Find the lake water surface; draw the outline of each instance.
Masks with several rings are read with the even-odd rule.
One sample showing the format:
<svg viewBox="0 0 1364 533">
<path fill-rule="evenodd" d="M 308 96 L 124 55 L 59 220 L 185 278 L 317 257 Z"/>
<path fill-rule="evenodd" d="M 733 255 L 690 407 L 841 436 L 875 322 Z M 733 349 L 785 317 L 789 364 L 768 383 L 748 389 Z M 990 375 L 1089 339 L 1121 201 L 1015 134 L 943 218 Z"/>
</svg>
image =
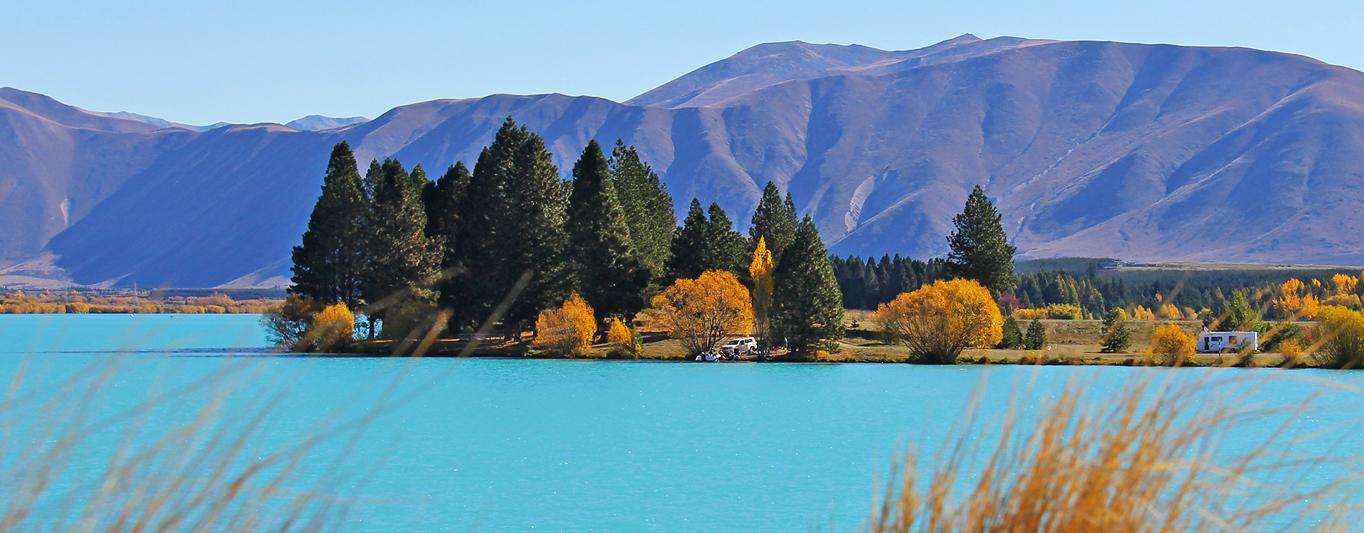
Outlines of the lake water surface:
<svg viewBox="0 0 1364 533">
<path fill-rule="evenodd" d="M 265 355 L 266 340 L 255 315 L 17 316 L 0 316 L 0 377 L 40 396 L 64 390 L 62 384 L 94 369 L 116 368 L 96 400 L 83 408 L 112 415 L 148 397 L 203 378 L 220 379 L 230 405 L 257 405 L 263 397 L 277 400 L 251 445 L 262 450 L 290 446 L 334 422 L 391 405 L 369 423 L 360 439 L 320 447 L 290 480 L 311 487 L 344 476 L 348 481 L 332 486 L 356 497 L 343 529 L 362 531 L 502 530 L 854 530 L 862 523 L 895 458 L 911 447 L 929 458 L 954 425 L 976 389 L 983 390 L 982 413 L 1001 413 L 1013 405 L 1028 416 L 1070 380 L 1081 379 L 1097 394 L 1117 389 L 1133 377 L 1165 376 L 1171 371 L 1130 368 L 925 366 L 866 364 L 724 364 L 490 359 L 408 359 L 283 357 Z M 1184 369 L 1176 371 L 1175 380 L 1192 380 L 1214 371 L 1231 376 L 1290 375 L 1258 390 L 1253 400 L 1268 405 L 1292 405 L 1336 382 L 1364 387 L 1364 374 L 1354 372 Z M 1332 438 L 1303 444 L 1305 451 L 1361 441 L 1359 397 L 1330 392 L 1329 408 L 1301 418 L 1302 433 L 1330 429 Z M 125 441 L 127 432 L 118 425 L 87 440 L 71 467 L 72 484 Z M 8 446 L 43 446 L 36 433 L 15 430 L 6 437 Z M 1268 421 L 1237 436 L 1250 443 L 1277 427 Z M 148 422 L 169 424 L 183 414 L 161 413 Z"/>
</svg>

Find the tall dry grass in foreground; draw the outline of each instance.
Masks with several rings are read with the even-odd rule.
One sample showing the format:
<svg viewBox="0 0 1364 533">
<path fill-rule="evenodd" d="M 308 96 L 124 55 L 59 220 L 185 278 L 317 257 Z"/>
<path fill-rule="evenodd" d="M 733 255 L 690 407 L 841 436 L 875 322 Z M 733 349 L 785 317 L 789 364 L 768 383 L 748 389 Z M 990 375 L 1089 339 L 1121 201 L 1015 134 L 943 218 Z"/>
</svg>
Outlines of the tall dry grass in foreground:
<svg viewBox="0 0 1364 533">
<path fill-rule="evenodd" d="M 324 421 L 298 438 L 266 446 L 264 431 L 279 399 L 253 361 L 224 361 L 224 369 L 162 391 L 126 391 L 121 360 L 111 358 L 65 377 L 61 383 L 27 383 L 28 371 L 15 372 L 0 407 L 0 531 L 181 531 L 328 530 L 343 519 L 349 497 L 340 491 L 356 482 L 342 473 L 302 482 L 297 475 L 306 462 L 340 457 L 368 423 L 368 417 Z M 100 404 L 138 393 L 137 400 L 117 409 L 102 409 Z M 338 447 L 318 455 L 319 444 Z"/>
<path fill-rule="evenodd" d="M 1290 430 L 1297 416 L 1310 410 L 1312 402 L 1281 408 L 1249 408 L 1260 385 L 1243 380 L 1202 381 L 1173 388 L 1146 372 L 1134 378 L 1121 394 L 1096 399 L 1074 381 L 1039 411 L 1035 422 L 1024 423 L 1016 410 L 1006 414 L 994 445 L 981 444 L 993 438 L 973 415 L 955 431 L 935 463 L 926 467 L 910 457 L 897 471 L 864 529 L 874 532 L 927 531 L 1147 532 L 1152 531 L 1226 531 L 1298 529 L 1344 529 L 1344 505 L 1328 509 L 1327 504 L 1358 504 L 1348 486 L 1360 469 L 1354 445 L 1338 448 L 1350 457 L 1296 457 L 1294 445 L 1312 436 Z M 1248 452 L 1227 454 L 1224 439 L 1254 422 L 1283 421 Z M 1330 482 L 1308 482 L 1302 473 L 1311 468 L 1338 469 Z"/>
</svg>

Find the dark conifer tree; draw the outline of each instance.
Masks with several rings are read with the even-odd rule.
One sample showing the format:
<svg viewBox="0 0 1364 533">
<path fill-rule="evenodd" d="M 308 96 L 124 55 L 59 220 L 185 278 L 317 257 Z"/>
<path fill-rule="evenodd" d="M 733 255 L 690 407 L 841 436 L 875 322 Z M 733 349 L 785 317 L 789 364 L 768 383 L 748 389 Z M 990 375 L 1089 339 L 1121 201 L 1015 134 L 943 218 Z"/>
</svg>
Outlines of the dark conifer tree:
<svg viewBox="0 0 1364 533">
<path fill-rule="evenodd" d="M 733 272 L 742 280 L 746 280 L 748 276 L 747 267 L 752 255 L 743 236 L 734 229 L 734 224 L 718 203 L 712 203 L 708 209 L 709 219 L 707 226 L 704 260 L 707 270 L 717 269 Z"/>
<path fill-rule="evenodd" d="M 765 187 L 752 219 L 752 223 L 749 231 L 750 249 L 755 248 L 759 238 L 763 238 L 768 248 L 772 252 L 774 264 L 779 264 L 782 253 L 794 238 L 797 221 L 793 205 L 788 194 L 787 203 L 783 203 L 782 197 L 775 183 L 769 181 Z"/>
<path fill-rule="evenodd" d="M 361 305 L 361 280 L 364 270 L 364 245 L 366 202 L 357 165 L 348 143 L 343 141 L 334 146 L 329 160 L 320 195 L 314 207 L 300 245 L 292 249 L 293 271 L 291 292 L 324 304 L 343 302 L 354 310 Z"/>
<path fill-rule="evenodd" d="M 481 155 L 474 169 L 462 216 L 468 218 L 460 230 L 456 245 L 467 262 L 467 273 L 471 277 L 470 316 L 482 320 L 488 319 L 501 301 L 510 298 L 510 303 L 501 318 L 509 335 L 515 334 L 543 308 L 560 303 L 567 293 L 567 272 L 565 263 L 567 190 L 542 139 L 508 117 L 495 135 L 493 143 Z"/>
<path fill-rule="evenodd" d="M 707 269 L 704 254 L 705 254 L 709 225 L 699 199 L 694 198 L 691 202 L 688 212 L 681 227 L 676 228 L 671 244 L 667 270 L 670 279 L 686 278 L 695 278 Z"/>
<path fill-rule="evenodd" d="M 1014 349 L 1022 347 L 1024 343 L 1023 334 L 1014 316 L 1011 315 L 1005 318 L 1002 329 L 1002 337 L 998 347 L 1006 349 Z"/>
<path fill-rule="evenodd" d="M 798 226 L 794 239 L 786 251 L 783 261 L 776 268 L 772 325 L 775 339 L 784 340 L 790 350 L 799 355 L 809 356 L 823 344 L 840 339 L 844 333 L 842 296 L 829 259 L 828 253 L 812 220 L 807 216 Z"/>
<path fill-rule="evenodd" d="M 964 211 L 953 218 L 955 229 L 948 239 L 950 250 L 947 260 L 952 273 L 959 277 L 977 280 L 997 295 L 1013 289 L 1017 282 L 1013 264 L 1015 248 L 1011 245 L 1001 223 L 1001 216 L 978 184 L 968 198 Z"/>
<path fill-rule="evenodd" d="M 672 197 L 658 176 L 648 164 L 643 162 L 635 148 L 618 140 L 608 163 L 611 169 L 612 179 L 629 231 L 631 243 L 637 260 L 649 271 L 651 281 L 664 277 L 676 223 Z"/>
<path fill-rule="evenodd" d="M 371 166 L 371 172 L 378 168 L 378 174 L 367 177 L 374 190 L 367 216 L 366 253 L 368 257 L 363 293 L 369 306 L 365 311 L 371 318 L 386 319 L 392 310 L 415 301 L 434 305 L 435 295 L 431 285 L 440 263 L 442 243 L 426 234 L 426 210 L 420 197 L 427 177 L 419 165 L 409 174 L 396 159 L 386 159 L 381 166 Z M 394 338 L 413 332 L 386 327 L 384 333 L 386 337 Z"/>
<path fill-rule="evenodd" d="M 596 140 L 591 140 L 573 168 L 572 192 L 569 197 L 567 227 L 570 242 L 568 256 L 572 261 L 572 273 L 575 287 L 600 316 L 620 316 L 629 321 L 643 306 L 644 291 L 649 281 L 649 272 L 644 269 L 633 250 L 630 233 L 615 189 L 607 160 Z"/>
<path fill-rule="evenodd" d="M 461 287 L 470 281 L 463 273 L 463 264 L 457 241 L 462 223 L 461 215 L 472 178 L 466 166 L 461 161 L 452 166 L 437 180 L 426 184 L 423 195 L 427 216 L 427 235 L 442 243 L 440 267 L 441 271 L 436 286 L 439 292 L 438 302 L 441 309 L 451 311 L 450 329 L 457 332 L 461 326 L 461 303 L 468 294 Z"/>
<path fill-rule="evenodd" d="M 1039 350 L 1044 349 L 1047 345 L 1047 341 L 1045 328 L 1039 320 L 1033 319 L 1029 324 L 1024 336 L 1024 348 L 1032 350 Z"/>
</svg>

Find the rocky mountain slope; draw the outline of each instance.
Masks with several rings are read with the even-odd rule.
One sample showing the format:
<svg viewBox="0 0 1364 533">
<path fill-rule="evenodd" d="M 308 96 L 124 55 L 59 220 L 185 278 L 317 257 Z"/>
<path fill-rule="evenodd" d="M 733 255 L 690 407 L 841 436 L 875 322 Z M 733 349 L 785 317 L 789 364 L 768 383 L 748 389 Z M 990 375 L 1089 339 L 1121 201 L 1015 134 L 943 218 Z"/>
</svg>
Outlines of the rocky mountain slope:
<svg viewBox="0 0 1364 533">
<path fill-rule="evenodd" d="M 634 143 L 663 175 L 680 207 L 694 196 L 718 202 L 744 222 L 768 179 L 793 192 L 802 213 L 812 214 L 834 253 L 935 255 L 943 253 L 951 216 L 978 182 L 996 199 L 1020 251 L 1028 257 L 1077 255 L 1149 260 L 1364 263 L 1364 236 L 1350 230 L 1364 219 L 1364 74 L 1303 57 L 1248 49 L 977 38 L 967 35 L 920 50 L 900 51 L 794 42 L 758 45 L 622 103 L 593 97 L 494 95 L 479 99 L 441 100 L 402 106 L 370 121 L 316 131 L 273 124 L 236 125 L 200 132 L 79 110 L 36 94 L 0 88 L 0 263 L 50 273 L 53 265 L 75 282 L 155 286 L 272 285 L 287 274 L 288 251 L 304 227 L 331 144 L 346 138 L 363 160 L 393 156 L 438 173 L 457 159 L 470 163 L 507 115 L 544 135 L 564 174 L 588 139 Z"/>
</svg>

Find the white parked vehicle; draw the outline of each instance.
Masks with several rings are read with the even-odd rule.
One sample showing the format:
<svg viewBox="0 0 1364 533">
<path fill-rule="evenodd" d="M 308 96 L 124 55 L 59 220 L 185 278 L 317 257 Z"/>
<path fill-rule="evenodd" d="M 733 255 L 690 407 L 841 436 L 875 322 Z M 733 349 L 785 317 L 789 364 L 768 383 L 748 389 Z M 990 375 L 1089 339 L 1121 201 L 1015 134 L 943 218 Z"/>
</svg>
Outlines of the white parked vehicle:
<svg viewBox="0 0 1364 533">
<path fill-rule="evenodd" d="M 1258 332 L 1252 331 L 1206 331 L 1199 334 L 1195 347 L 1198 352 L 1211 353 L 1227 351 L 1238 351 L 1245 348 L 1258 350 Z"/>
<path fill-rule="evenodd" d="M 720 352 L 727 355 L 736 355 L 749 353 L 757 350 L 758 345 L 756 339 L 752 337 L 745 337 L 730 340 L 720 347 Z"/>
</svg>

